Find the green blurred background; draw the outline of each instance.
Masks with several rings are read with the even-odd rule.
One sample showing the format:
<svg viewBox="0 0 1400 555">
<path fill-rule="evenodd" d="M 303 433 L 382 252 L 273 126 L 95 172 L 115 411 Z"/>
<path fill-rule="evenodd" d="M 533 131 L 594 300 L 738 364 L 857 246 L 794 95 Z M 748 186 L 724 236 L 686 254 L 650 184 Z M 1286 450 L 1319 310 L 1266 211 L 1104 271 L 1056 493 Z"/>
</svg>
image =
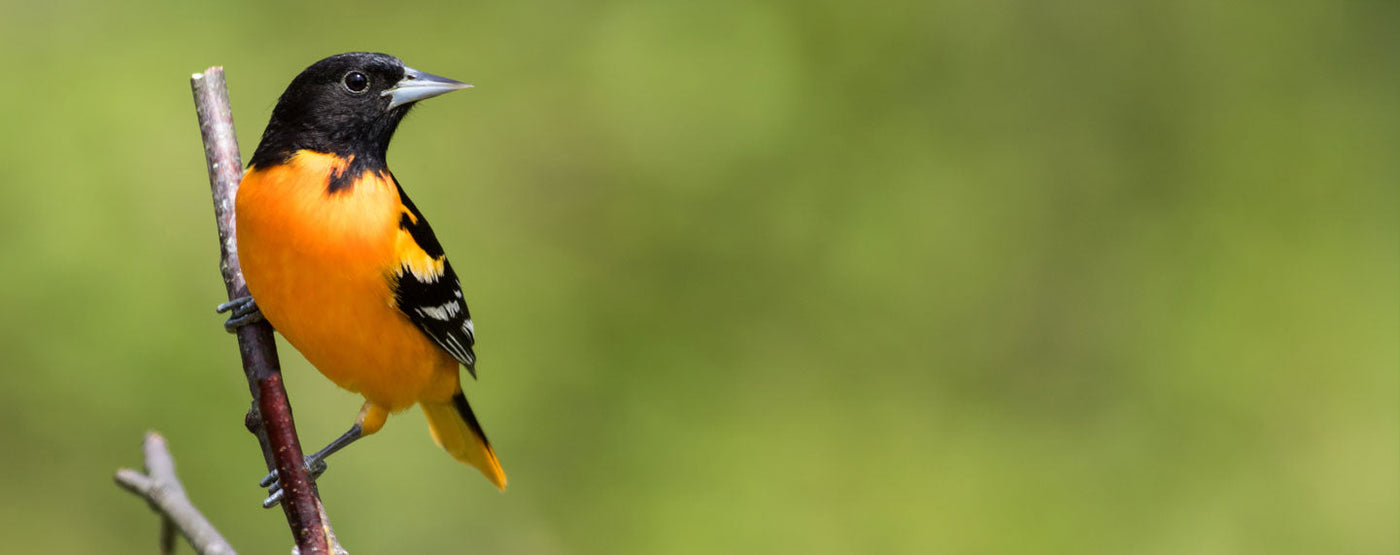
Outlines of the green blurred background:
<svg viewBox="0 0 1400 555">
<path fill-rule="evenodd" d="M 276 97 L 297 71 L 325 55 L 354 49 L 393 52 L 413 67 L 475 83 L 478 88 L 425 103 L 399 130 L 390 162 L 453 256 L 477 319 L 481 378 L 467 389 L 512 479 L 505 495 L 434 447 L 417 410 L 393 418 L 382 433 L 335 458 L 321 489 L 342 541 L 355 553 L 1395 553 L 1400 550 L 1400 143 L 1400 3 L 1383 0 L 1276 3 L 954 2 L 578 2 L 543 0 L 461 6 L 412 2 L 337 2 L 314 5 L 64 1 L 0 3 L 4 122 L 0 161 L 0 551 L 12 553 L 152 553 L 158 524 L 144 504 L 111 484 L 115 468 L 140 465 L 139 439 L 150 428 L 167 435 L 192 499 L 243 553 L 285 553 L 291 542 L 280 512 L 257 509 L 262 459 L 241 422 L 248 400 L 234 345 L 211 308 L 222 299 L 211 205 L 187 79 L 210 64 L 226 66 L 243 152 L 251 153 Z M 350 424 L 360 401 L 326 382 L 284 343 L 282 357 L 304 442 L 321 445 Z"/>
</svg>

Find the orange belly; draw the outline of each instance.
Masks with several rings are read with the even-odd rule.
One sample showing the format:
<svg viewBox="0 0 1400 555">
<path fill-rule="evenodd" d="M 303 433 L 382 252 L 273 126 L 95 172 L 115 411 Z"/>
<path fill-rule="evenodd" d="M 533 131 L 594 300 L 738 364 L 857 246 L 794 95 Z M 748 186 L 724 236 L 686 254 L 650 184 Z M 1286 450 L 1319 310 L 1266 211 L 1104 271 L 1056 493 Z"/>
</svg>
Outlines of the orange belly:
<svg viewBox="0 0 1400 555">
<path fill-rule="evenodd" d="M 396 186 L 387 177 L 369 172 L 349 189 L 330 194 L 326 190 L 327 177 L 346 163 L 333 156 L 302 151 L 287 164 L 248 173 L 239 188 L 236 211 L 239 258 L 249 290 L 267 320 L 328 379 L 391 412 L 408 408 L 420 400 L 447 401 L 458 386 L 458 362 L 434 343 L 397 309 L 388 277 L 400 265 L 396 243 L 400 205 Z"/>
</svg>

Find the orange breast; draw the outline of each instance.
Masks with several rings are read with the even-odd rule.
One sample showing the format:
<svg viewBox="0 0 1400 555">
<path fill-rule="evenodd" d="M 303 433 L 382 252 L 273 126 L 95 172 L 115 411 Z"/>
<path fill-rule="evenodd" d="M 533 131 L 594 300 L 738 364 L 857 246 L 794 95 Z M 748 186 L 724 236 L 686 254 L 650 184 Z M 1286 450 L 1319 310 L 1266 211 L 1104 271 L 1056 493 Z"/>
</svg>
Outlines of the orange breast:
<svg viewBox="0 0 1400 555">
<path fill-rule="evenodd" d="M 331 155 L 302 151 L 286 164 L 251 172 L 244 177 L 237 196 L 236 214 L 238 250 L 248 288 L 268 321 L 323 374 L 344 389 L 361 393 L 367 400 L 391 411 L 406 409 L 421 399 L 448 400 L 457 387 L 458 364 L 397 310 L 388 277 L 402 264 L 399 220 L 402 209 L 396 186 L 387 175 L 367 171 L 352 187 L 332 194 L 326 188 L 330 174 L 344 170 L 348 161 Z"/>
</svg>

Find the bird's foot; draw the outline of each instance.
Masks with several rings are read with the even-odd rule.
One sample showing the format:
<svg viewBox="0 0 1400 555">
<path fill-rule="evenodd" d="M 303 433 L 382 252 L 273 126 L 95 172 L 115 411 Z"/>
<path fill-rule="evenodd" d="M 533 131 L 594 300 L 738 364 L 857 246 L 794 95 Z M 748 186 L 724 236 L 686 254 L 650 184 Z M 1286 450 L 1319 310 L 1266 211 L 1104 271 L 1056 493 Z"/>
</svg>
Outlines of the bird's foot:
<svg viewBox="0 0 1400 555">
<path fill-rule="evenodd" d="M 230 317 L 224 324 L 225 329 L 230 333 L 235 333 L 238 328 L 243 326 L 265 320 L 252 296 L 242 296 L 217 306 L 216 313 L 230 312 Z"/>
<path fill-rule="evenodd" d="M 269 496 L 262 501 L 263 508 L 272 508 L 279 504 L 285 495 L 285 490 L 280 483 L 279 472 L 275 469 L 260 480 L 260 486 L 269 489 Z M 314 455 L 306 457 L 304 467 L 309 477 L 313 482 L 327 470 L 327 463 L 321 458 Z"/>
</svg>

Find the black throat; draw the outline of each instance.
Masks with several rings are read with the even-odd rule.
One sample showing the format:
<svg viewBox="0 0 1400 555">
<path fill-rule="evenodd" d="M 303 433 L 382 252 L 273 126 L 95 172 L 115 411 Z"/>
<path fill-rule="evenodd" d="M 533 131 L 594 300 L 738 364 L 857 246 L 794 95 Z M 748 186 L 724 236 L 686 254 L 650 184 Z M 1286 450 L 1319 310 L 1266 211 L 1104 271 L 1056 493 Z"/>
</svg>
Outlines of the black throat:
<svg viewBox="0 0 1400 555">
<path fill-rule="evenodd" d="M 263 168 L 285 163 L 299 151 L 305 150 L 334 155 L 352 160 L 351 167 L 372 170 L 382 170 L 386 168 L 387 150 L 395 130 L 408 110 L 409 106 L 394 110 L 373 121 L 360 122 L 356 125 L 339 125 L 332 123 L 321 125 L 308 125 L 303 121 L 289 121 L 278 116 L 281 107 L 279 103 L 279 109 L 275 111 L 248 166 L 255 168 Z"/>
</svg>

